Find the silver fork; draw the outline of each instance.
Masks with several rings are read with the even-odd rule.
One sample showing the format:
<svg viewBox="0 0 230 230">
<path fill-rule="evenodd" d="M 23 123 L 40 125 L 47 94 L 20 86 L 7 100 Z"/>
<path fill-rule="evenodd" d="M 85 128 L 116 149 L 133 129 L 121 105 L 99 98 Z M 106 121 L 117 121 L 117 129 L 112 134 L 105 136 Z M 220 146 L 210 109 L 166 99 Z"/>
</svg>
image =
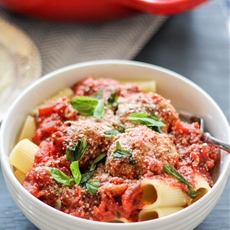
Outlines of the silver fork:
<svg viewBox="0 0 230 230">
<path fill-rule="evenodd" d="M 184 111 L 179 111 L 179 116 L 181 120 L 186 121 L 190 123 L 194 122 L 198 122 L 200 126 L 200 130 L 202 131 L 202 141 L 206 143 L 210 143 L 217 146 L 219 148 L 229 153 L 230 153 L 230 145 L 214 137 L 209 133 L 208 132 L 204 132 L 204 122 L 203 118 L 194 115 L 188 112 Z"/>
</svg>

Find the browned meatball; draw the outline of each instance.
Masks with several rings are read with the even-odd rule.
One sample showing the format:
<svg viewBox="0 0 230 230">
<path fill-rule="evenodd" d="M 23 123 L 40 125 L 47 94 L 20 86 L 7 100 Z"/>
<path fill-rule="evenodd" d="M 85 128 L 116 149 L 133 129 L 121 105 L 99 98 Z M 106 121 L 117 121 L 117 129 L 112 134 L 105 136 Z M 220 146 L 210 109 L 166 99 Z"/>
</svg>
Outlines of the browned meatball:
<svg viewBox="0 0 230 230">
<path fill-rule="evenodd" d="M 146 94 L 142 93 L 137 93 L 130 95 L 132 96 L 126 95 L 126 97 L 119 97 L 117 115 L 120 117 L 120 121 L 130 127 L 131 126 L 135 126 L 135 124 L 130 124 L 130 122 L 127 122 L 126 118 L 130 113 L 137 112 L 142 112 L 154 115 L 164 122 L 166 126 L 162 127 L 162 131 L 166 132 L 166 133 L 170 132 L 172 128 L 175 124 L 178 119 L 178 114 L 175 109 L 170 103 L 170 101 L 155 93 L 150 92 Z"/>
<path fill-rule="evenodd" d="M 79 166 L 85 168 L 87 168 L 97 156 L 103 153 L 107 152 L 108 149 L 111 142 L 112 142 L 112 138 L 106 138 L 104 134 L 105 131 L 110 129 L 107 125 L 103 123 L 97 122 L 94 118 L 90 117 L 90 118 L 76 121 L 66 122 L 65 125 L 66 125 L 64 133 L 66 147 L 71 146 L 80 139 L 85 138 L 87 145 L 86 151 L 79 162 Z"/>
<path fill-rule="evenodd" d="M 162 166 L 167 163 L 169 163 L 175 166 L 178 162 L 179 157 L 175 147 L 172 141 L 168 135 L 158 133 L 150 129 L 143 125 L 132 128 L 127 129 L 125 133 L 117 135 L 113 144 L 109 147 L 106 163 L 106 169 L 111 176 L 116 176 L 121 177 L 127 179 L 134 179 L 139 178 L 143 175 L 150 171 L 156 174 L 161 174 Z M 121 151 L 121 155 L 117 154 L 117 143 L 119 143 Z M 122 150 L 124 150 L 124 154 L 122 157 Z"/>
</svg>

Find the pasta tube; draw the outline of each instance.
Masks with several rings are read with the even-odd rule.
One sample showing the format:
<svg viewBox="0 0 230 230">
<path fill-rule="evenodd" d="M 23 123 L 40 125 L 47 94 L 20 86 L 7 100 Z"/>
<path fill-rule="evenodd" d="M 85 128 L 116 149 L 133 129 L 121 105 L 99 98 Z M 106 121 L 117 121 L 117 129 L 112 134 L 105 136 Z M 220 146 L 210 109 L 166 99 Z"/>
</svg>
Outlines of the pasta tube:
<svg viewBox="0 0 230 230">
<path fill-rule="evenodd" d="M 182 207 L 177 207 L 163 208 L 155 207 L 157 208 L 149 209 L 142 209 L 139 214 L 139 218 L 138 221 L 143 221 L 155 219 L 163 217 L 179 211 L 183 209 Z"/>
<path fill-rule="evenodd" d="M 34 158 L 35 153 L 39 150 L 39 147 L 29 140 L 27 139 L 23 139 L 14 147 L 10 155 L 9 160 L 10 164 L 12 165 L 21 171 L 26 174 L 31 168 L 33 164 Z"/>
<path fill-rule="evenodd" d="M 25 139 L 29 139 L 30 141 L 36 129 L 36 124 L 35 126 L 34 118 L 32 116 L 28 115 L 24 124 L 22 130 L 20 134 L 19 141 Z"/>
<path fill-rule="evenodd" d="M 162 180 L 154 179 L 144 179 L 141 184 L 142 190 L 142 200 L 145 205 L 143 209 L 152 209 L 155 207 L 182 207 L 186 205 L 189 201 L 190 199 L 186 193 L 181 190 L 181 188 L 174 186 L 171 185 Z"/>
<path fill-rule="evenodd" d="M 105 222 L 119 223 L 127 223 L 131 221 L 129 221 L 125 218 L 113 218 Z"/>
<path fill-rule="evenodd" d="M 205 178 L 198 174 L 196 174 L 195 177 L 196 182 L 195 183 L 195 190 L 199 192 L 199 195 L 193 199 L 192 198 L 191 203 L 194 203 L 195 202 L 205 195 L 211 188 L 208 183 L 205 179 Z"/>
<path fill-rule="evenodd" d="M 17 168 L 14 172 L 14 174 L 18 181 L 22 184 L 22 182 L 23 182 L 26 175 L 26 174 L 18 169 Z"/>
<path fill-rule="evenodd" d="M 74 94 L 73 90 L 71 88 L 67 87 L 64 88 L 57 93 L 46 100 L 41 104 L 32 110 L 30 114 L 32 116 L 36 114 L 38 110 L 39 107 L 43 105 L 47 104 L 62 97 L 67 96 L 69 98 L 71 98 Z"/>
<path fill-rule="evenodd" d="M 123 84 L 128 83 L 136 84 L 142 91 L 146 93 L 149 92 L 156 92 L 156 82 L 152 80 L 147 80 L 143 81 L 145 80 L 141 81 L 119 81 Z"/>
</svg>

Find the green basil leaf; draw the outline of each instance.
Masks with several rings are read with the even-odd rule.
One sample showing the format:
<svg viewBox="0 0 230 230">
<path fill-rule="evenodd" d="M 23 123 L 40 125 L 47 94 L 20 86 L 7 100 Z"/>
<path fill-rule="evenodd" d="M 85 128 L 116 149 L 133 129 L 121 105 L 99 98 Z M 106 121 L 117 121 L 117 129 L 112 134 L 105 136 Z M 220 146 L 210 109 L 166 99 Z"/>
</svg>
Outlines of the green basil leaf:
<svg viewBox="0 0 230 230">
<path fill-rule="evenodd" d="M 81 138 L 83 139 L 79 140 L 72 145 L 73 146 L 68 146 L 66 149 L 66 158 L 67 160 L 73 162 L 71 161 L 76 161 L 81 159 L 81 158 L 85 152 L 87 147 L 87 143 L 85 138 Z"/>
<path fill-rule="evenodd" d="M 75 180 L 75 182 L 78 186 L 80 184 L 82 176 L 81 177 L 81 173 L 79 167 L 79 162 L 77 161 L 75 161 L 71 163 L 70 166 L 71 171 L 73 176 Z"/>
<path fill-rule="evenodd" d="M 88 116 L 93 116 L 97 118 L 102 118 L 104 114 L 104 102 L 100 101 L 93 97 L 83 96 L 78 96 L 70 100 L 70 103 L 74 109 L 75 109 L 81 114 Z"/>
<path fill-rule="evenodd" d="M 94 110 L 93 116 L 97 118 L 102 118 L 104 114 L 104 102 L 100 101 L 99 100 Z"/>
<path fill-rule="evenodd" d="M 105 137 L 112 137 L 118 134 L 120 134 L 120 133 L 117 129 L 113 128 L 113 129 L 105 131 L 105 133 L 104 131 Z"/>
<path fill-rule="evenodd" d="M 86 183 L 86 187 L 89 192 L 89 193 L 93 195 L 96 194 L 97 191 L 100 186 L 100 182 L 97 180 L 93 180 L 95 181 L 89 181 Z"/>
<path fill-rule="evenodd" d="M 117 105 L 118 95 L 118 90 L 116 90 L 109 96 L 108 100 L 107 98 L 108 104 L 109 104 L 114 107 L 118 106 Z"/>
<path fill-rule="evenodd" d="M 161 127 L 166 125 L 156 117 L 154 115 L 150 115 L 145 113 L 140 113 L 136 112 L 128 115 L 127 120 L 140 123 L 152 128 L 154 130 L 160 133 L 162 133 L 162 132 L 160 128 Z"/>
<path fill-rule="evenodd" d="M 131 154 L 130 152 L 126 150 L 122 150 L 121 147 L 120 143 L 117 141 L 116 143 L 116 147 L 113 152 L 113 156 L 119 158 L 127 157 L 128 156 L 132 156 L 132 152 Z"/>
<path fill-rule="evenodd" d="M 113 152 L 113 157 L 120 158 L 129 157 L 133 155 L 128 151 L 124 150 L 118 150 L 118 149 Z"/>
<path fill-rule="evenodd" d="M 156 117 L 155 116 L 144 113 L 140 113 L 134 112 L 136 113 L 132 113 L 128 115 L 127 119 L 131 121 L 140 122 L 138 123 L 144 124 L 148 126 L 157 126 L 162 127 L 160 126 L 165 126 L 165 124 Z"/>
<path fill-rule="evenodd" d="M 171 164 L 167 164 L 163 166 L 163 172 L 164 172 L 169 175 L 181 182 L 188 186 L 189 189 L 188 194 L 191 198 L 195 198 L 198 194 L 199 196 L 199 192 L 194 190 L 192 186 L 189 182 L 189 181 L 186 180 Z"/>
<path fill-rule="evenodd" d="M 117 141 L 116 143 L 116 147 L 114 151 L 119 150 L 121 150 L 121 147 L 120 142 Z"/>
<path fill-rule="evenodd" d="M 121 133 L 124 133 L 126 128 L 123 124 L 115 123 L 113 124 L 116 129 Z"/>
<path fill-rule="evenodd" d="M 133 154 L 129 152 L 129 151 L 121 149 L 120 143 L 118 142 L 116 142 L 116 147 L 113 152 L 112 156 L 116 158 L 123 158 L 127 157 L 129 158 L 129 162 L 127 163 L 132 164 L 136 164 L 136 162 L 133 158 L 132 155 Z"/>
<path fill-rule="evenodd" d="M 103 91 L 101 88 L 99 91 L 95 93 L 92 97 L 98 100 L 101 99 L 102 99 Z"/>
<path fill-rule="evenodd" d="M 164 133 L 159 126 L 155 126 L 151 127 L 152 129 L 153 130 L 159 133 L 163 134 Z"/>
<path fill-rule="evenodd" d="M 107 154 L 103 153 L 101 154 L 95 158 L 92 165 L 94 165 L 101 161 L 106 155 Z"/>
<path fill-rule="evenodd" d="M 114 123 L 113 126 L 116 128 L 113 128 L 104 132 L 106 138 L 107 137 L 112 137 L 118 135 L 116 134 L 124 133 L 126 128 L 123 124 Z"/>
<path fill-rule="evenodd" d="M 51 176 L 58 182 L 66 185 L 74 184 L 75 182 L 74 178 L 72 178 L 63 173 L 62 171 L 56 168 L 55 168 L 44 166 L 43 168 L 50 172 Z"/>
<path fill-rule="evenodd" d="M 94 172 L 96 168 L 98 162 L 99 162 L 107 155 L 104 153 L 102 154 L 101 154 L 97 157 L 95 159 L 89 169 L 86 173 L 82 174 L 81 184 L 83 184 L 83 185 L 90 179 Z"/>
<path fill-rule="evenodd" d="M 75 109 L 81 114 L 88 116 L 93 116 L 95 108 L 98 103 L 98 100 L 96 98 L 85 96 L 78 96 L 70 100 L 70 103 L 74 109 Z"/>
<path fill-rule="evenodd" d="M 82 174 L 81 182 L 80 183 L 81 185 L 85 185 L 88 180 L 90 179 L 93 174 L 93 172 L 91 171 L 87 171 L 86 173 Z"/>
</svg>

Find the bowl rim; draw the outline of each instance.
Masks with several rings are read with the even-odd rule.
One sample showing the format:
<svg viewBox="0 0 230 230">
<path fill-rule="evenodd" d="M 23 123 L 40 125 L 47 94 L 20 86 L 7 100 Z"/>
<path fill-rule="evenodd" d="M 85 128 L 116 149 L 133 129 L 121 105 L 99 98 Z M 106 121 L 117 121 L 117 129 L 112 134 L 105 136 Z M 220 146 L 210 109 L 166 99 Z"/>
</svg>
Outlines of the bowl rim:
<svg viewBox="0 0 230 230">
<path fill-rule="evenodd" d="M 190 84 L 196 88 L 204 94 L 216 107 L 223 116 L 224 121 L 229 128 L 228 121 L 220 108 L 214 100 L 200 87 L 190 80 L 179 74 L 173 71 L 153 64 L 145 63 L 137 61 L 124 60 L 112 59 L 107 60 L 100 60 L 84 62 L 71 65 L 55 70 L 43 76 L 33 83 L 28 87 L 23 92 L 15 101 L 11 106 L 6 115 L 6 118 L 3 120 L 0 132 L 0 157 L 2 167 L 2 171 L 6 170 L 8 178 L 14 183 L 18 190 L 18 192 L 28 196 L 28 198 L 31 202 L 35 202 L 37 207 L 45 208 L 49 212 L 51 211 L 54 215 L 56 214 L 61 217 L 67 218 L 69 220 L 77 220 L 81 226 L 94 227 L 103 227 L 103 229 L 112 226 L 112 223 L 102 222 L 98 222 L 84 219 L 67 214 L 59 211 L 47 205 L 36 198 L 27 191 L 17 180 L 13 174 L 11 167 L 8 161 L 7 153 L 4 152 L 4 130 L 8 127 L 6 127 L 9 122 L 7 118 L 17 103 L 22 98 L 36 86 L 40 84 L 48 79 L 53 78 L 58 74 L 63 74 L 64 72 L 79 68 L 80 67 L 85 67 L 93 65 L 110 65 L 112 64 L 127 65 L 145 67 L 162 71 Z M 228 162 L 222 172 L 219 176 L 210 193 L 210 192 L 206 194 L 203 198 L 187 208 L 162 218 L 141 222 L 129 223 L 125 224 L 130 230 L 133 225 L 141 227 L 144 223 L 146 227 L 151 227 L 155 223 L 166 221 L 169 219 L 183 215 L 188 215 L 185 213 L 189 213 L 192 208 L 198 207 L 200 202 L 204 200 L 208 201 L 213 193 L 217 193 L 218 192 L 221 181 L 225 181 L 224 185 L 226 183 L 230 169 L 230 155 L 227 155 Z M 230 143 L 230 129 L 228 129 L 228 138 Z"/>
</svg>

